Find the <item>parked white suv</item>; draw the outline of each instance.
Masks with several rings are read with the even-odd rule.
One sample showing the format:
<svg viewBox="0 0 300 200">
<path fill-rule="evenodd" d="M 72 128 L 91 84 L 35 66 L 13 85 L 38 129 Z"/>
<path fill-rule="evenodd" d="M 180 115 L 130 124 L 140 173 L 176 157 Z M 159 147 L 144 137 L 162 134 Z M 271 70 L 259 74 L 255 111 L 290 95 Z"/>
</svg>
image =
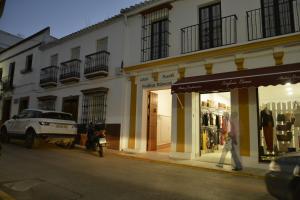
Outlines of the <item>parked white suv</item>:
<svg viewBox="0 0 300 200">
<path fill-rule="evenodd" d="M 62 143 L 60 142 L 71 144 L 74 140 L 77 133 L 77 129 L 76 122 L 72 119 L 72 115 L 68 113 L 61 112 L 40 110 L 34 109 L 24 109 L 18 116 L 14 116 L 13 119 L 8 120 L 2 125 L 0 135 L 3 142 L 9 142 L 10 138 L 16 138 L 25 139 L 25 147 L 30 148 L 37 144 L 38 139 L 43 139 L 51 143 Z"/>
</svg>

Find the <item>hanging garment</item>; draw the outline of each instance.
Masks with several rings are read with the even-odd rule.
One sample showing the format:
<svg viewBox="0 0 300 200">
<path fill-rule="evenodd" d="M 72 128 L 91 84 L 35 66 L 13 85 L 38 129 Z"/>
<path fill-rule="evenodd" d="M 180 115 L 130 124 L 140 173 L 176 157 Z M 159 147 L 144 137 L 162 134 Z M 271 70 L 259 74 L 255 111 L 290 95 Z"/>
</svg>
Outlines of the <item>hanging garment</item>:
<svg viewBox="0 0 300 200">
<path fill-rule="evenodd" d="M 214 125 L 213 122 L 214 122 L 214 118 L 212 113 L 210 113 L 209 116 L 210 125 Z"/>
<path fill-rule="evenodd" d="M 260 128 L 265 127 L 263 126 L 268 126 L 269 124 L 273 125 L 271 126 L 274 127 L 274 121 L 272 113 L 270 110 L 265 109 L 261 111 L 260 122 Z"/>
<path fill-rule="evenodd" d="M 278 114 L 277 117 L 277 121 L 280 122 L 285 122 L 286 120 L 285 115 L 283 114 Z"/>
<path fill-rule="evenodd" d="M 217 129 L 220 129 L 220 116 L 218 115 L 216 115 L 216 118 L 215 123 L 217 127 Z"/>
<path fill-rule="evenodd" d="M 204 126 L 208 126 L 209 118 L 208 120 L 208 115 L 206 112 L 204 115 L 203 113 L 202 120 L 202 125 Z"/>
<path fill-rule="evenodd" d="M 265 126 L 263 126 L 263 131 L 266 144 L 267 148 L 268 151 L 272 152 L 273 150 L 273 125 L 270 121 L 269 124 Z"/>
</svg>

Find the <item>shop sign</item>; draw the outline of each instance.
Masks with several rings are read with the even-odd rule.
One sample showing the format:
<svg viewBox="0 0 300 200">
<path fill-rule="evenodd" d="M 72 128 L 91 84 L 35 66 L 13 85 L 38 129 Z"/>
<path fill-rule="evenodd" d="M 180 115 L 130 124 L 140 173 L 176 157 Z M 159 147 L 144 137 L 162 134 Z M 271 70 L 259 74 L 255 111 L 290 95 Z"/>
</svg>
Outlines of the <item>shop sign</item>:
<svg viewBox="0 0 300 200">
<path fill-rule="evenodd" d="M 153 83 L 143 84 L 142 87 L 145 88 L 152 88 L 166 86 L 171 86 L 172 85 L 172 81 L 168 81 L 170 82 L 159 82 Z"/>
<path fill-rule="evenodd" d="M 172 71 L 170 72 L 164 72 L 159 74 L 159 80 L 161 81 L 172 80 L 177 79 L 177 73 L 176 71 Z"/>
<path fill-rule="evenodd" d="M 141 83 L 143 83 L 147 82 L 152 81 L 152 78 L 148 75 L 143 76 L 139 77 L 138 81 Z"/>
</svg>

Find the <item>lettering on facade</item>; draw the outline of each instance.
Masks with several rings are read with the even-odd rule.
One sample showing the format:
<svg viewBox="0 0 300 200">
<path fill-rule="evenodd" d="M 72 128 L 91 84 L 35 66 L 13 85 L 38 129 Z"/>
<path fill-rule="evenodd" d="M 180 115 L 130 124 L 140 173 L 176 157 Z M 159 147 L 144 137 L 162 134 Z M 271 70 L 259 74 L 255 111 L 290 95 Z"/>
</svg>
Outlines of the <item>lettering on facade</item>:
<svg viewBox="0 0 300 200">
<path fill-rule="evenodd" d="M 174 78 L 175 76 L 174 71 L 173 73 L 167 74 L 163 74 L 161 78 L 164 79 Z"/>
<path fill-rule="evenodd" d="M 144 82 L 149 81 L 149 77 L 142 77 L 141 79 L 140 77 L 140 82 Z"/>
<path fill-rule="evenodd" d="M 157 82 L 159 83 L 155 83 L 143 84 L 142 87 L 145 88 L 151 88 L 165 86 L 169 86 L 173 83 L 171 82 Z"/>
<path fill-rule="evenodd" d="M 300 76 L 299 76 L 295 74 L 291 75 L 290 76 L 288 75 L 283 75 L 278 78 L 278 80 L 279 80 L 285 81 L 296 80 L 300 79 Z"/>
</svg>

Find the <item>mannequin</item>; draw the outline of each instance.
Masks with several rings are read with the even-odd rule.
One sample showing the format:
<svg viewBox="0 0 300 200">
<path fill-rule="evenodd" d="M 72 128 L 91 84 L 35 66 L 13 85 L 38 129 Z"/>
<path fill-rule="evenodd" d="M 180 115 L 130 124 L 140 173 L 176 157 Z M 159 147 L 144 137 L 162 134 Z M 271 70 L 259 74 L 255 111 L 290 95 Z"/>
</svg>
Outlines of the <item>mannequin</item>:
<svg viewBox="0 0 300 200">
<path fill-rule="evenodd" d="M 273 152 L 273 133 L 274 121 L 272 113 L 272 111 L 267 108 L 267 106 L 261 111 L 260 120 L 260 128 L 263 129 L 264 136 L 267 147 L 267 151 L 272 152 Z"/>
</svg>

